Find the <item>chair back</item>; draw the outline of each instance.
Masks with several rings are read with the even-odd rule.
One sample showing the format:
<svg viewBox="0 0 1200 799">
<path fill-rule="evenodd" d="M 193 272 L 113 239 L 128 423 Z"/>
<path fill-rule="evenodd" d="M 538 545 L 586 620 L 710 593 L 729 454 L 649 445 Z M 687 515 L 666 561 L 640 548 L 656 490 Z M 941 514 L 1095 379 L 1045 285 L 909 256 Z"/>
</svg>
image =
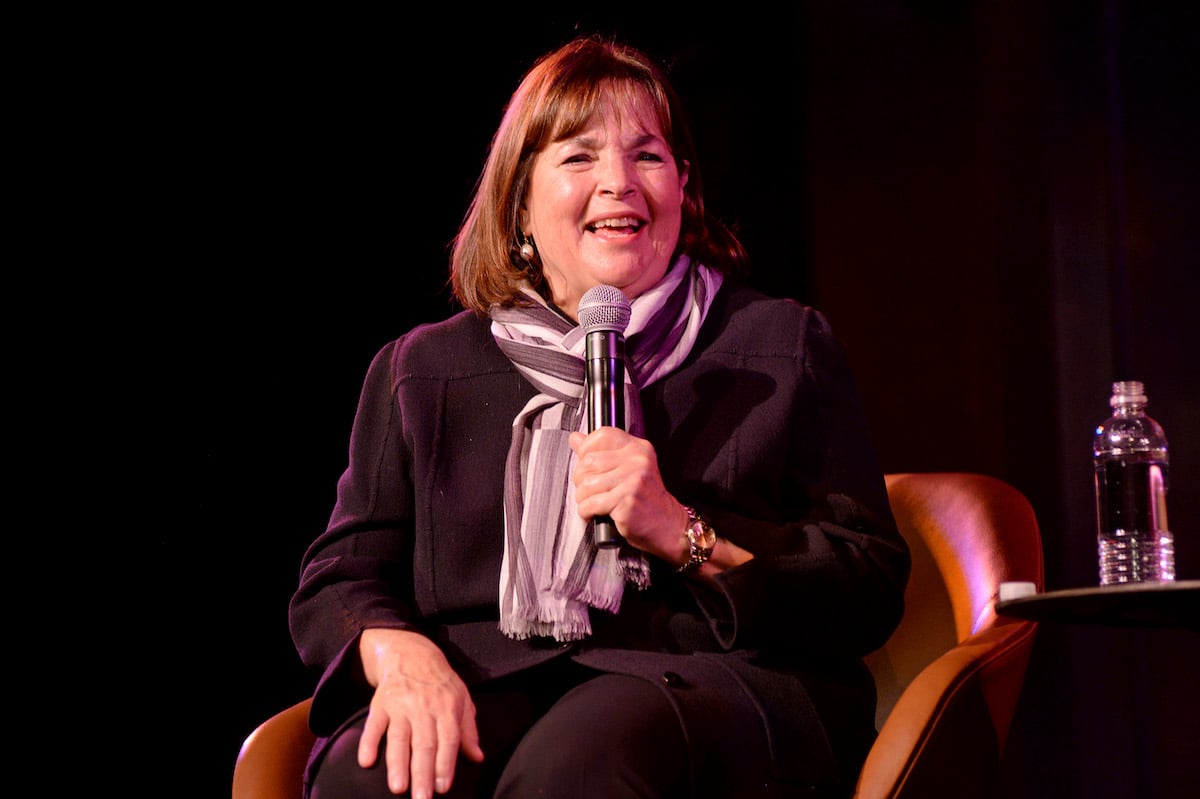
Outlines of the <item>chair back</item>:
<svg viewBox="0 0 1200 799">
<path fill-rule="evenodd" d="M 1025 675 L 1037 626 L 1035 622 L 1001 618 L 994 612 L 1001 582 L 1029 582 L 1043 590 L 1043 560 L 1040 532 L 1031 504 L 1017 489 L 998 479 L 976 473 L 895 473 L 886 476 L 889 499 L 900 531 L 911 548 L 913 563 L 902 622 L 886 644 L 866 659 L 878 687 L 877 726 L 880 732 L 861 773 L 855 796 L 861 799 L 954 795 L 984 797 L 996 792 L 999 765 Z"/>
</svg>

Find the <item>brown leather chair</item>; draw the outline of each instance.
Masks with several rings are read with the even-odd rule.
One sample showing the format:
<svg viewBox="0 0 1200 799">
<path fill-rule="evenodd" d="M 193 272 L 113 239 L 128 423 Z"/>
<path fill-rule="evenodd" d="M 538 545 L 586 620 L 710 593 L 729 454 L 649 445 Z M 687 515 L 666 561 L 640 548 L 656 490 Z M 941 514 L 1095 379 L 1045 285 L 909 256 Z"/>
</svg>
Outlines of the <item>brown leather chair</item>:
<svg viewBox="0 0 1200 799">
<path fill-rule="evenodd" d="M 964 473 L 914 473 L 886 475 L 889 496 L 900 530 L 914 552 L 904 620 L 887 644 L 867 659 L 879 688 L 877 724 L 881 732 L 865 763 L 854 796 L 860 799 L 995 795 L 998 784 L 999 765 L 1024 678 L 1036 630 L 1034 622 L 997 617 L 994 608 L 1001 582 L 1029 582 L 1039 591 L 1043 588 L 1041 537 L 1029 501 L 1013 487 L 993 477 Z M 310 700 L 305 699 L 265 721 L 245 739 L 233 772 L 233 799 L 300 799 L 301 775 L 314 738 L 306 723 Z"/>
<path fill-rule="evenodd" d="M 1011 485 L 989 476 L 964 473 L 912 473 L 886 475 L 890 502 L 900 530 L 912 550 L 913 564 L 902 622 L 884 647 L 867 657 L 878 687 L 877 728 L 881 731 L 864 764 L 855 793 L 856 799 L 996 796 L 999 789 L 999 767 L 1034 642 L 1037 623 L 998 617 L 995 611 L 1001 583 L 1032 583 L 1035 591 L 1043 590 L 1043 559 L 1039 527 L 1029 501 Z"/>
<path fill-rule="evenodd" d="M 234 768 L 232 799 L 300 799 L 302 795 L 302 779 L 309 752 L 317 737 L 308 729 L 307 719 L 311 698 L 307 698 L 265 720 L 244 740 Z"/>
</svg>

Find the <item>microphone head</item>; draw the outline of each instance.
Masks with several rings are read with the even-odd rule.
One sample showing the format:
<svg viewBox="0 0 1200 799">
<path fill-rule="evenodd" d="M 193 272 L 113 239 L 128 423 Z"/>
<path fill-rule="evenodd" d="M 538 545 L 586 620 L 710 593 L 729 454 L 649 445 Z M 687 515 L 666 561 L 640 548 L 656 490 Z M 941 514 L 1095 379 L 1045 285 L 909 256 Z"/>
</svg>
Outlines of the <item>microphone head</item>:
<svg viewBox="0 0 1200 799">
<path fill-rule="evenodd" d="M 586 332 L 601 331 L 614 331 L 623 335 L 631 317 L 631 306 L 629 301 L 619 289 L 606 285 L 598 285 L 583 293 L 577 310 L 579 322 Z"/>
</svg>

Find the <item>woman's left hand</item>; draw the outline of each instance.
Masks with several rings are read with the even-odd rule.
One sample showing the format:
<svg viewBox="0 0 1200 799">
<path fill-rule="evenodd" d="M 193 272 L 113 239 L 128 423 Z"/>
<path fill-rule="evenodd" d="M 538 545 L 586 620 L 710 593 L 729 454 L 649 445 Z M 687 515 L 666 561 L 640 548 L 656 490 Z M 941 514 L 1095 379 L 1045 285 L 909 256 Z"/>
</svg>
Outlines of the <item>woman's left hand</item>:
<svg viewBox="0 0 1200 799">
<path fill-rule="evenodd" d="M 578 457 L 573 477 L 579 514 L 586 519 L 599 515 L 609 515 L 627 542 L 634 547 L 676 565 L 682 564 L 688 558 L 688 546 L 683 532 L 688 522 L 687 514 L 682 505 L 665 487 L 659 470 L 656 451 L 647 440 L 634 436 L 618 428 L 605 426 L 586 434 L 575 432 L 570 435 L 570 445 Z"/>
</svg>

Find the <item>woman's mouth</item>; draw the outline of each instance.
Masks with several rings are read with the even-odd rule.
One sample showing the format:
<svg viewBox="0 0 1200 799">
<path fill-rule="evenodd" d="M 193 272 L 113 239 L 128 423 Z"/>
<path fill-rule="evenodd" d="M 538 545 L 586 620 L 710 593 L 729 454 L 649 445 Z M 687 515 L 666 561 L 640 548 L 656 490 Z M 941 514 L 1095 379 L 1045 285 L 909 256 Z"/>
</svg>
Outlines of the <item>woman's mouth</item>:
<svg viewBox="0 0 1200 799">
<path fill-rule="evenodd" d="M 591 232 L 610 231 L 616 233 L 635 233 L 643 227 L 645 222 L 635 217 L 625 216 L 598 220 L 587 225 L 585 229 Z"/>
</svg>

